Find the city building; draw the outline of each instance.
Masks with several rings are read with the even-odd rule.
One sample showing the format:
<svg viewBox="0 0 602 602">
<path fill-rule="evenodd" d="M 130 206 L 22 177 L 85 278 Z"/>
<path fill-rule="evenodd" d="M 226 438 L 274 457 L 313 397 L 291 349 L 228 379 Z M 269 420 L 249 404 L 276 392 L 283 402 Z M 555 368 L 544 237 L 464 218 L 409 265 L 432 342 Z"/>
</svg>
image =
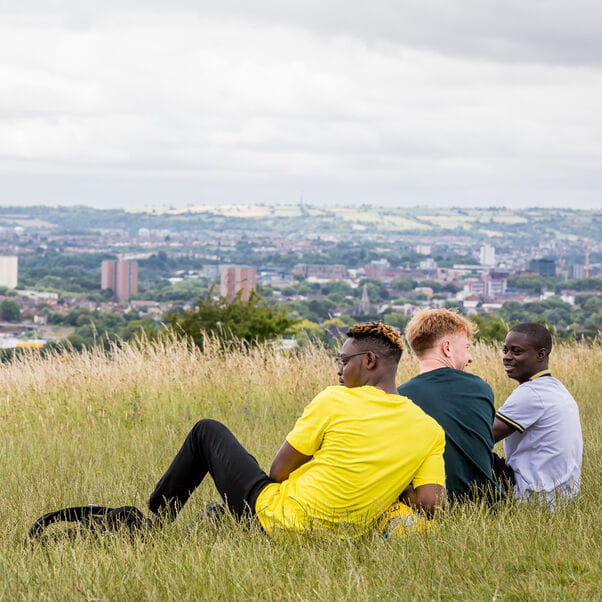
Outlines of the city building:
<svg viewBox="0 0 602 602">
<path fill-rule="evenodd" d="M 508 274 L 499 272 L 491 272 L 483 275 L 481 278 L 466 278 L 464 282 L 464 294 L 472 296 L 481 299 L 495 299 L 506 294 L 507 288 L 507 278 Z"/>
<path fill-rule="evenodd" d="M 476 275 L 488 273 L 489 267 L 476 264 L 454 264 L 452 268 L 457 277 L 461 275 Z"/>
<path fill-rule="evenodd" d="M 433 270 L 437 268 L 437 267 L 436 263 L 434 259 L 430 257 L 426 258 L 426 259 L 419 262 L 419 268 L 423 270 Z"/>
<path fill-rule="evenodd" d="M 199 271 L 199 276 L 202 277 L 207 278 L 212 280 L 217 278 L 219 275 L 219 266 L 216 264 L 207 264 L 202 267 Z"/>
<path fill-rule="evenodd" d="M 541 258 L 537 259 L 532 259 L 529 264 L 529 271 L 538 273 L 540 275 L 546 277 L 554 277 L 556 274 L 556 264 L 555 260 L 546 258 Z"/>
<path fill-rule="evenodd" d="M 506 273 L 492 271 L 483 278 L 486 285 L 486 292 L 485 297 L 488 299 L 495 299 L 506 294 L 507 288 L 507 280 L 508 274 Z"/>
<path fill-rule="evenodd" d="M 348 278 L 348 269 L 343 265 L 336 264 L 332 265 L 324 264 L 296 264 L 293 269 L 293 274 L 301 276 L 305 278 L 312 278 L 328 280 L 338 280 Z"/>
<path fill-rule="evenodd" d="M 52 302 L 53 303 L 58 302 L 59 297 L 58 293 L 43 291 L 23 290 L 19 290 L 19 297 L 24 298 L 32 299 L 36 301 Z"/>
<path fill-rule="evenodd" d="M 126 301 L 132 294 L 138 293 L 138 265 L 137 261 L 110 260 L 103 260 L 101 267 L 101 289 L 112 289 L 118 302 Z"/>
<path fill-rule="evenodd" d="M 404 273 L 404 268 L 392 268 L 388 260 L 384 259 L 370 261 L 371 262 L 364 267 L 365 276 L 371 278 L 377 278 L 384 281 L 390 281 L 394 278 L 401 277 Z"/>
<path fill-rule="evenodd" d="M 484 280 L 475 278 L 467 278 L 464 282 L 464 292 L 466 296 L 471 296 L 480 299 L 484 298 L 486 295 L 486 284 Z"/>
<path fill-rule="evenodd" d="M 480 247 L 480 264 L 484 266 L 488 266 L 492 267 L 495 266 L 495 248 L 491 245 L 485 244 Z"/>
<path fill-rule="evenodd" d="M 582 264 L 571 264 L 569 267 L 568 277 L 575 279 L 581 279 L 585 278 L 585 266 Z"/>
<path fill-rule="evenodd" d="M 10 288 L 16 288 L 18 280 L 18 256 L 0 256 L 0 286 L 4 286 Z"/>
<path fill-rule="evenodd" d="M 248 267 L 221 266 L 220 271 L 220 295 L 226 298 L 230 302 L 234 300 L 240 291 L 242 301 L 248 301 L 252 291 L 256 290 L 256 285 L 257 277 L 256 268 Z"/>
<path fill-rule="evenodd" d="M 356 304 L 353 309 L 354 314 L 359 315 L 367 315 L 376 312 L 377 308 L 371 303 L 369 297 L 367 284 L 363 284 L 362 293 L 359 303 Z"/>
</svg>

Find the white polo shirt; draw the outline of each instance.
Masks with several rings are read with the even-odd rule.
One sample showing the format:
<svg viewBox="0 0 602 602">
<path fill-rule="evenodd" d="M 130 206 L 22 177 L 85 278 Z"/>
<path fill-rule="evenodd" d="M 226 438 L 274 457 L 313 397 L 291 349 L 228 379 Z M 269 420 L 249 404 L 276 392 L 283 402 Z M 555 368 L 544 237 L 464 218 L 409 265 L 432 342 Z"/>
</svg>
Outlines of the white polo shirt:
<svg viewBox="0 0 602 602">
<path fill-rule="evenodd" d="M 519 498 L 543 496 L 552 508 L 559 498 L 569 499 L 579 492 L 582 461 L 583 442 L 578 407 L 573 397 L 559 380 L 551 376 L 549 371 L 543 371 L 517 387 L 496 414 L 497 418 L 516 430 L 503 441 L 506 460 L 515 473 L 514 495 Z"/>
</svg>

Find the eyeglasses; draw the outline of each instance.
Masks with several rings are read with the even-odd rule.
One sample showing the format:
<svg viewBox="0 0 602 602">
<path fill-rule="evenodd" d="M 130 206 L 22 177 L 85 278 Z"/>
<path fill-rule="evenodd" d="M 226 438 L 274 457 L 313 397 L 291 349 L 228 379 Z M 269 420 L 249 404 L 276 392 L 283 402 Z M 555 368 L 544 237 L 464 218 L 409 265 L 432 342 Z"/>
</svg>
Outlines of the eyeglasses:
<svg viewBox="0 0 602 602">
<path fill-rule="evenodd" d="M 381 358 L 379 355 L 371 351 L 363 351 L 345 355 L 340 355 L 334 358 L 337 366 L 341 369 L 346 365 L 349 359 L 355 356 L 371 353 L 377 358 Z"/>
</svg>

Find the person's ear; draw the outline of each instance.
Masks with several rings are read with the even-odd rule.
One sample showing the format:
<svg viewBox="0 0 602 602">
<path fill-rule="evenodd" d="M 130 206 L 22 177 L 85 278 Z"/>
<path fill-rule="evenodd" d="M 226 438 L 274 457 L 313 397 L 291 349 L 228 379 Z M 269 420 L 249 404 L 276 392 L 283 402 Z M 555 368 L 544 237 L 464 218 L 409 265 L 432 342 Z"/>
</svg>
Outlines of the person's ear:
<svg viewBox="0 0 602 602">
<path fill-rule="evenodd" d="M 451 355 L 451 341 L 448 339 L 444 339 L 441 344 L 441 348 L 443 353 L 446 357 L 450 357 Z"/>
<path fill-rule="evenodd" d="M 374 353 L 370 351 L 370 352 L 366 353 L 366 368 L 370 370 L 375 368 L 377 364 L 377 359 Z"/>
<path fill-rule="evenodd" d="M 542 360 L 546 359 L 548 355 L 546 349 L 544 348 L 540 348 L 537 352 L 537 359 Z"/>
</svg>

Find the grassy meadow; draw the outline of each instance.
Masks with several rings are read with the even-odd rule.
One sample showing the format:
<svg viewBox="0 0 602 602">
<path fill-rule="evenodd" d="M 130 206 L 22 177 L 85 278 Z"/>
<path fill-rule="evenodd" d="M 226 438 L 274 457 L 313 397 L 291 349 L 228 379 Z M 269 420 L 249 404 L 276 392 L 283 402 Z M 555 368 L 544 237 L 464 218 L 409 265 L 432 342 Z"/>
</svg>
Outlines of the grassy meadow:
<svg viewBox="0 0 602 602">
<path fill-rule="evenodd" d="M 110 356 L 97 352 L 41 359 L 33 353 L 0 368 L 0 472 L 2 479 L 0 514 L 0 600 L 60 600 L 297 599 L 301 600 L 448 599 L 494 600 L 595 599 L 602 597 L 602 531 L 599 518 L 602 501 L 602 411 L 599 406 L 602 389 L 602 344 L 560 344 L 553 351 L 551 369 L 566 385 L 580 404 L 585 444 L 583 480 L 580 498 L 552 514 L 540 508 L 506 503 L 493 514 L 477 504 L 450 511 L 440 518 L 436 528 L 426 534 L 384 540 L 376 531 L 354 541 L 324 534 L 270 540 L 259 531 L 226 521 L 217 529 L 197 516 L 206 503 L 218 499 L 210 479 L 205 481 L 173 524 L 134 543 L 122 535 L 87 536 L 45 545 L 23 545 L 27 528 L 40 514 L 65 506 L 92 503 L 114 506 L 133 504 L 145 510 L 147 497 L 195 421 L 204 416 L 224 421 L 266 468 L 303 407 L 320 389 L 337 382 L 334 361 L 325 350 L 311 347 L 298 356 L 263 348 L 225 353 L 210 347 L 203 352 L 173 340 L 116 350 Z M 515 386 L 502 371 L 499 349 L 483 344 L 477 346 L 472 370 L 493 385 L 498 406 Z M 414 359 L 404 356 L 397 376 L 400 383 L 417 373 Z"/>
</svg>

